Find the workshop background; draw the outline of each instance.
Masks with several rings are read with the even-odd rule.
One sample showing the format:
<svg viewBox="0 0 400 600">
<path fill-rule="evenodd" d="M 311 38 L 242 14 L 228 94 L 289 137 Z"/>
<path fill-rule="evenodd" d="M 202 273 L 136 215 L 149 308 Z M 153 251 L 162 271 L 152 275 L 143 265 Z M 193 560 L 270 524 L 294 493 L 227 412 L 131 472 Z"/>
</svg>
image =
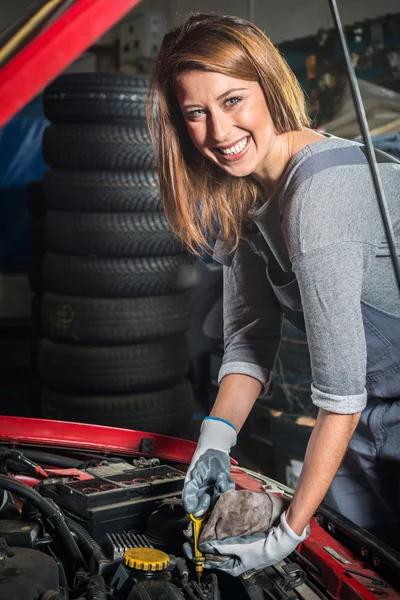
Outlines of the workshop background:
<svg viewBox="0 0 400 600">
<path fill-rule="evenodd" d="M 308 106 L 316 128 L 353 140 L 361 135 L 347 86 L 345 68 L 327 2 L 254 0 L 144 0 L 67 69 L 65 73 L 0 130 L 0 414 L 41 417 L 125 427 L 196 439 L 201 421 L 211 407 L 218 391 L 217 376 L 223 353 L 222 326 L 222 268 L 209 258 L 194 260 L 185 253 L 170 230 L 162 210 L 151 146 L 144 117 L 147 76 L 165 31 L 191 11 L 238 15 L 251 19 L 277 44 L 308 95 Z M 306 336 L 286 321 L 269 397 L 258 400 L 244 428 L 233 454 L 241 463 L 295 487 L 316 414 L 310 399 L 311 372 Z M 400 158 L 400 8 L 398 0 L 341 0 L 339 5 L 375 146 Z M 32 1 L 16 0 L 0 7 L 0 50 L 13 23 L 22 17 Z M 66 93 L 73 100 L 61 102 Z"/>
</svg>

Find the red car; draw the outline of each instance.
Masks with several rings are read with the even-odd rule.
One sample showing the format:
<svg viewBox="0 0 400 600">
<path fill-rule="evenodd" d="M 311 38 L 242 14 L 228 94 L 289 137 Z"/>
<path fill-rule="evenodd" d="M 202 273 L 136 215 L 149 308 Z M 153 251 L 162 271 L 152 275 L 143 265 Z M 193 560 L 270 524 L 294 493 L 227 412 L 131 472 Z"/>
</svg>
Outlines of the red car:
<svg viewBox="0 0 400 600">
<path fill-rule="evenodd" d="M 372 600 L 380 597 L 390 599 L 400 598 L 400 557 L 374 537 L 359 529 L 327 507 L 322 505 L 311 524 L 311 535 L 287 560 L 258 572 L 248 579 L 234 578 L 220 572 L 205 571 L 201 581 L 197 583 L 194 566 L 183 558 L 182 545 L 185 540 L 183 531 L 189 522 L 180 501 L 185 472 L 195 448 L 194 442 L 143 432 L 83 424 L 14 417 L 0 417 L 0 459 L 4 475 L 0 475 L 0 598 L 9 600 L 112 599 L 207 599 L 268 600 L 281 599 Z M 233 464 L 232 471 L 237 488 L 262 493 L 267 490 L 290 496 L 291 490 L 268 478 Z"/>
</svg>

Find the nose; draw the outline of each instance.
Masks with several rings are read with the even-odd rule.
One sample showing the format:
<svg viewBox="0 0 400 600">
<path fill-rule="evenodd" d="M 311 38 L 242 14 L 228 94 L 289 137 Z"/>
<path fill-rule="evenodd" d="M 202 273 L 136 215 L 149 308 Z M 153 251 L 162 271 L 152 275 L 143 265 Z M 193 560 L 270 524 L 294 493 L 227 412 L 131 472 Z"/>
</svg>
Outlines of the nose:
<svg viewBox="0 0 400 600">
<path fill-rule="evenodd" d="M 230 116 L 226 114 L 222 113 L 214 114 L 209 114 L 208 123 L 209 136 L 210 140 L 214 143 L 221 143 L 228 139 L 232 126 Z"/>
</svg>

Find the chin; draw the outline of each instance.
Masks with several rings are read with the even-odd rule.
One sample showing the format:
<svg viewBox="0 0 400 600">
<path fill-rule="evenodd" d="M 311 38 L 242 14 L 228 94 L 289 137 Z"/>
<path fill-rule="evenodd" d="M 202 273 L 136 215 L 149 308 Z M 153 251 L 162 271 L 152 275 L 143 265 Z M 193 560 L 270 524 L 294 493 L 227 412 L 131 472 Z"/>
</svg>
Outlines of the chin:
<svg viewBox="0 0 400 600">
<path fill-rule="evenodd" d="M 253 170 L 253 169 L 249 167 L 239 166 L 238 167 L 228 168 L 223 168 L 223 170 L 233 177 L 246 177 L 252 174 Z"/>
<path fill-rule="evenodd" d="M 208 157 L 210 156 L 205 155 L 209 160 L 223 171 L 233 177 L 246 177 L 252 174 L 255 168 L 248 165 L 241 165 L 237 164 L 227 165 L 222 165 L 217 161 L 213 158 Z"/>
</svg>

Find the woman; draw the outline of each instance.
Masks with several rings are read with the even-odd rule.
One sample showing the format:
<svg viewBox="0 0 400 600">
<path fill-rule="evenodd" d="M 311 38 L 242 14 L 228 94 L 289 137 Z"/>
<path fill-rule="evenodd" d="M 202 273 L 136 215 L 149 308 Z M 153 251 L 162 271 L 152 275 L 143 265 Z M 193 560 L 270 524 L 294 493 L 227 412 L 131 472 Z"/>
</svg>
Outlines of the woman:
<svg viewBox="0 0 400 600">
<path fill-rule="evenodd" d="M 233 486 L 229 473 L 229 452 L 256 399 L 267 392 L 280 340 L 283 313 L 307 333 L 313 374 L 312 399 L 319 411 L 295 494 L 279 525 L 266 533 L 203 544 L 201 551 L 233 557 L 222 563 L 207 563 L 239 576 L 274 563 L 289 555 L 307 535 L 309 521 L 330 487 L 330 503 L 347 517 L 390 541 L 389 531 L 399 532 L 397 515 L 398 455 L 395 440 L 399 416 L 400 378 L 400 300 L 366 157 L 358 144 L 311 130 L 303 95 L 296 79 L 268 38 L 255 26 L 240 18 L 196 15 L 165 36 L 154 69 L 149 96 L 148 119 L 158 159 L 161 190 L 167 217 L 184 244 L 196 254 L 215 240 L 214 259 L 224 264 L 224 358 L 219 376 L 220 390 L 210 416 L 203 421 L 199 441 L 186 480 L 183 498 L 188 513 L 204 514 L 220 493 Z M 398 231 L 400 214 L 397 198 L 400 167 L 382 163 L 380 170 L 393 221 Z M 335 478 L 350 441 L 348 454 Z"/>
</svg>

